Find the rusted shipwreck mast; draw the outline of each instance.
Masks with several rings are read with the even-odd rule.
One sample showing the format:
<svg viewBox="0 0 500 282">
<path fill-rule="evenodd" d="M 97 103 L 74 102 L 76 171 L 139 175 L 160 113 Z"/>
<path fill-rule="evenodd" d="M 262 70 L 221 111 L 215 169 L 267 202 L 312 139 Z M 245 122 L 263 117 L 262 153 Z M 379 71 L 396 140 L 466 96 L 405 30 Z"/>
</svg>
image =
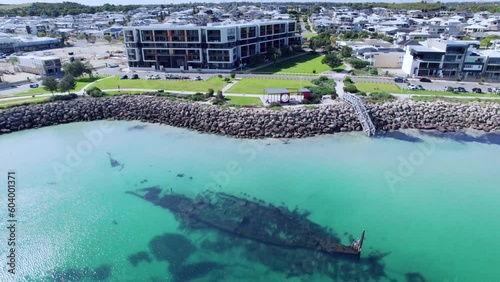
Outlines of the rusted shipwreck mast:
<svg viewBox="0 0 500 282">
<path fill-rule="evenodd" d="M 334 236 L 323 227 L 310 221 L 303 215 L 295 211 L 290 211 L 284 207 L 277 207 L 272 205 L 233 196 L 225 193 L 208 191 L 198 195 L 194 200 L 183 195 L 172 193 L 161 195 L 161 188 L 153 187 L 127 193 L 132 194 L 170 210 L 184 221 L 188 223 L 201 223 L 246 238 L 258 241 L 263 243 L 292 248 L 301 248 L 314 250 L 330 254 L 343 255 L 350 257 L 359 258 L 361 253 L 364 237 L 364 229 L 361 237 L 349 246 L 342 245 L 339 239 Z"/>
</svg>

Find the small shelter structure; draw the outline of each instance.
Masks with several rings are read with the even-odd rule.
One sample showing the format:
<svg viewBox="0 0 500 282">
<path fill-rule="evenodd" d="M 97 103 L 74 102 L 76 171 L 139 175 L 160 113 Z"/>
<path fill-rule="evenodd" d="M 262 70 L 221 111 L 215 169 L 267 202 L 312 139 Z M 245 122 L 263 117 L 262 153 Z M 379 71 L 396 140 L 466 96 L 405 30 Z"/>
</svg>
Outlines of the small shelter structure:
<svg viewBox="0 0 500 282">
<path fill-rule="evenodd" d="M 277 102 L 286 104 L 290 102 L 290 92 L 288 89 L 284 88 L 265 88 L 266 102 L 267 103 Z"/>
</svg>

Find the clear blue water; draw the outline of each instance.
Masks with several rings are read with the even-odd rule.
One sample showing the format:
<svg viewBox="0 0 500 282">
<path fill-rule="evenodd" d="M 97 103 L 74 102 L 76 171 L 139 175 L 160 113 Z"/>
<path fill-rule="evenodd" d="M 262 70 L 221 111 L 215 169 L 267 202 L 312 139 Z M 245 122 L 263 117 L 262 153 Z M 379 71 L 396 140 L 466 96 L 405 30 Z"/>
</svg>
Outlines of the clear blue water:
<svg viewBox="0 0 500 282">
<path fill-rule="evenodd" d="M 427 281 L 498 281 L 498 257 L 500 230 L 498 226 L 500 190 L 498 169 L 500 162 L 500 145 L 477 142 L 460 142 L 412 131 L 381 138 L 368 138 L 359 133 L 350 133 L 295 140 L 242 140 L 199 133 L 172 127 L 134 122 L 110 122 L 105 121 L 56 126 L 0 136 L 1 221 L 0 232 L 1 281 L 97 281 L 188 281 L 187 273 L 172 273 L 171 262 L 158 260 L 151 250 L 152 240 L 167 233 L 171 243 L 166 253 L 175 253 L 175 246 L 191 245 L 194 251 L 186 253 L 185 266 L 207 261 L 217 263 L 207 270 L 199 264 L 197 281 L 332 281 L 323 271 L 286 280 L 287 272 L 272 268 L 272 264 L 289 258 L 257 249 L 249 251 L 250 242 L 212 230 L 185 230 L 171 212 L 125 192 L 158 185 L 163 189 L 193 197 L 207 188 L 239 196 L 243 193 L 276 205 L 283 203 L 289 208 L 310 211 L 309 219 L 333 230 L 347 244 L 360 235 L 362 228 L 367 230 L 362 258 L 365 262 L 372 254 L 384 254 L 376 262 L 383 274 L 378 281 L 403 281 L 421 274 Z M 8 231 L 7 226 L 6 172 L 14 168 L 18 177 L 17 208 L 17 275 L 8 275 L 6 264 Z M 338 274 L 336 279 L 346 278 L 364 280 L 368 278 L 342 265 L 345 276 Z M 128 257 L 141 251 L 146 253 L 150 260 L 133 265 Z M 120 164 L 112 168 L 108 153 Z"/>
</svg>

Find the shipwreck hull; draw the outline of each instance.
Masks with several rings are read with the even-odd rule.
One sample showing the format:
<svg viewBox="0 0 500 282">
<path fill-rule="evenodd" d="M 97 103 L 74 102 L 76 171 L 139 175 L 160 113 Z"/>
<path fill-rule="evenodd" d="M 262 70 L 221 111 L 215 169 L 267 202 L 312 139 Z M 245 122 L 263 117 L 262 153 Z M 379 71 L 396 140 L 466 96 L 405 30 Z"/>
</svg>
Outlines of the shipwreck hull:
<svg viewBox="0 0 500 282">
<path fill-rule="evenodd" d="M 361 252 L 362 238 L 350 246 L 341 245 L 340 239 L 323 227 L 307 219 L 307 215 L 301 214 L 296 211 L 291 211 L 284 207 L 278 207 L 260 202 L 238 197 L 224 193 L 208 191 L 197 196 L 194 200 L 181 194 L 170 193 L 162 195 L 162 191 L 158 186 L 127 193 L 129 193 L 168 209 L 186 223 L 199 224 L 199 223 L 246 238 L 269 244 L 290 248 L 301 248 L 313 250 L 335 255 L 340 255 L 344 257 L 359 258 Z"/>
</svg>

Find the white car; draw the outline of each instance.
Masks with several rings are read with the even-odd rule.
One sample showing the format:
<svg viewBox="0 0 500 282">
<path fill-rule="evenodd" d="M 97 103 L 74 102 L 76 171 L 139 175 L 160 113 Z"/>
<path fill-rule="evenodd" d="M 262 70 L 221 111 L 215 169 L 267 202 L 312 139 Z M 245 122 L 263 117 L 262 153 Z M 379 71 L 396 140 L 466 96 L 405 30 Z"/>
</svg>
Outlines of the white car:
<svg viewBox="0 0 500 282">
<path fill-rule="evenodd" d="M 148 80 L 154 80 L 161 79 L 159 75 L 155 74 L 157 75 L 155 75 L 151 74 L 153 75 L 147 75 L 146 78 Z"/>
<path fill-rule="evenodd" d="M 417 86 L 413 85 L 415 84 L 410 84 L 409 86 L 408 84 L 408 89 L 411 90 L 417 90 L 418 89 Z"/>
</svg>

